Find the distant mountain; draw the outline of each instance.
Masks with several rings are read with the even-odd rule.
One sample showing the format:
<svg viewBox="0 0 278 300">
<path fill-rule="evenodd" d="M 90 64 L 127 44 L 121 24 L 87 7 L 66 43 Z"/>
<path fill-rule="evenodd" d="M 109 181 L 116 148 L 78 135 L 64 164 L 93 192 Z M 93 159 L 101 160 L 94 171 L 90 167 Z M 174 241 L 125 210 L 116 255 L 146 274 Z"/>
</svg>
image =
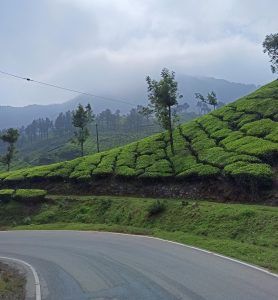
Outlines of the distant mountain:
<svg viewBox="0 0 278 300">
<path fill-rule="evenodd" d="M 81 95 L 61 104 L 39 105 L 30 105 L 22 107 L 0 106 L 0 129 L 11 127 L 18 127 L 29 124 L 33 119 L 49 117 L 51 119 L 56 118 L 59 113 L 74 109 L 79 103 L 84 104 L 90 103 L 92 105 L 93 109 L 97 113 L 109 107 L 112 110 L 120 109 L 124 113 L 131 109 L 132 107 L 121 102 L 109 101 L 98 98 L 93 99 L 92 97 Z M 180 102 L 186 102 L 190 104 L 189 110 L 195 111 L 196 103 L 194 99 L 194 93 L 198 92 L 204 94 L 205 94 L 211 91 L 215 91 L 218 99 L 224 103 L 228 103 L 255 90 L 258 86 L 251 84 L 245 84 L 230 82 L 225 80 L 205 77 L 196 77 L 186 76 L 177 76 L 177 80 L 179 84 L 179 90 L 184 97 Z M 123 100 L 134 103 L 134 107 L 138 104 L 146 105 L 147 101 L 146 86 L 144 82 L 141 86 L 136 84 L 132 86 L 127 87 Z M 115 94 L 110 96 L 112 98 L 117 98 L 122 99 L 122 95 L 118 95 L 116 90 Z"/>
<path fill-rule="evenodd" d="M 253 84 L 245 84 L 232 82 L 222 79 L 218 79 L 206 77 L 179 76 L 177 79 L 181 93 L 184 96 L 182 101 L 186 102 L 190 104 L 192 111 L 196 105 L 196 101 L 194 95 L 197 92 L 205 95 L 213 90 L 216 94 L 219 101 L 226 103 L 232 102 L 241 97 L 246 95 L 260 87 Z"/>
</svg>

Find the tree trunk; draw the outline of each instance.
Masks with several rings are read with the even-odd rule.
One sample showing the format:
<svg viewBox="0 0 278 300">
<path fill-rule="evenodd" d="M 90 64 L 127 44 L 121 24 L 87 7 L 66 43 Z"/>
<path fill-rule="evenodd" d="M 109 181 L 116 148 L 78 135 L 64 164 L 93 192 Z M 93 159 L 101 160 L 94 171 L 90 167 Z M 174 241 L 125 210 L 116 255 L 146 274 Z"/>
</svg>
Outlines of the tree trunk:
<svg viewBox="0 0 278 300">
<path fill-rule="evenodd" d="M 171 106 L 168 106 L 168 113 L 169 129 L 169 133 L 170 141 L 171 151 L 174 156 L 174 150 L 173 135 L 172 123 L 172 119 Z"/>
<path fill-rule="evenodd" d="M 80 143 L 81 147 L 81 155 L 83 158 L 84 154 L 84 147 L 83 142 Z"/>
</svg>

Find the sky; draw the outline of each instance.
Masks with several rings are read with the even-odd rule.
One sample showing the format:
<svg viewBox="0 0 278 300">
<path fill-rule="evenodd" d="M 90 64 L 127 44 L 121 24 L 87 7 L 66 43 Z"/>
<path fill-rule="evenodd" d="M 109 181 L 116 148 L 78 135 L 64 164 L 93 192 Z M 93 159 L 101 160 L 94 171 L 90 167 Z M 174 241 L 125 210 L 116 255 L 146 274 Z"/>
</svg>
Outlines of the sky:
<svg viewBox="0 0 278 300">
<path fill-rule="evenodd" d="M 270 71 L 269 58 L 263 51 L 261 44 L 267 34 L 278 32 L 278 0 L 272 0 L 140 0 L 0 0 L 0 70 L 41 81 L 108 97 L 125 99 L 126 90 L 134 92 L 145 87 L 145 75 L 159 79 L 161 68 L 166 67 L 182 75 L 215 77 L 235 82 L 264 84 L 276 78 Z M 76 96 L 72 93 L 39 85 L 0 74 L 0 105 L 22 106 L 35 103 L 39 104 L 60 103 Z"/>
</svg>

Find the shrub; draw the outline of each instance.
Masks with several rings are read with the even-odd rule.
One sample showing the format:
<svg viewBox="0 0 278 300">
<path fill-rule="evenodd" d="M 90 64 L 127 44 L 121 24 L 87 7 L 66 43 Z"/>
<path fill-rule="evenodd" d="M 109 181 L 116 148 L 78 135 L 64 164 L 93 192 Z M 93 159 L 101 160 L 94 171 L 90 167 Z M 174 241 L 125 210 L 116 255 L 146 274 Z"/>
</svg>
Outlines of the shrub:
<svg viewBox="0 0 278 300">
<path fill-rule="evenodd" d="M 117 166 L 115 171 L 116 175 L 124 177 L 130 177 L 137 176 L 139 172 L 134 169 L 127 166 L 119 166 L 118 168 Z"/>
<path fill-rule="evenodd" d="M 225 147 L 229 150 L 235 151 L 240 153 L 258 156 L 261 157 L 266 157 L 272 154 L 277 153 L 278 153 L 278 144 L 273 142 L 252 136 L 246 136 L 232 142 L 225 144 Z"/>
<path fill-rule="evenodd" d="M 154 202 L 147 208 L 148 217 L 152 217 L 157 215 L 160 214 L 166 210 L 166 207 L 165 202 L 163 202 L 159 200 L 158 200 Z"/>
<path fill-rule="evenodd" d="M 4 173 L 0 173 L 0 183 L 2 179 L 3 181 L 6 177 L 10 175 L 10 172 L 2 172 Z"/>
<path fill-rule="evenodd" d="M 143 155 L 139 156 L 137 160 L 136 169 L 143 169 L 147 168 L 147 167 L 152 165 L 154 162 L 153 158 L 155 158 L 151 155 Z"/>
<path fill-rule="evenodd" d="M 13 195 L 13 199 L 17 201 L 32 201 L 30 202 L 37 201 L 43 201 L 45 198 L 47 194 L 47 192 L 46 190 L 34 189 L 17 189 Z"/>
<path fill-rule="evenodd" d="M 247 97 L 240 100 L 242 101 L 236 101 L 234 104 L 235 108 L 236 106 L 237 111 L 242 111 L 246 113 L 256 113 L 261 115 L 265 118 L 273 117 L 274 115 L 278 113 L 278 110 L 277 99 L 266 98 L 264 97 L 261 98 L 256 95 L 254 99 L 251 94 Z"/>
<path fill-rule="evenodd" d="M 223 139 L 228 137 L 233 131 L 231 129 L 225 128 L 223 129 L 221 129 L 213 132 L 211 135 L 212 138 L 217 140 L 218 141 L 222 140 Z"/>
<path fill-rule="evenodd" d="M 204 149 L 208 149 L 214 147 L 216 147 L 216 144 L 214 140 L 207 137 L 204 137 L 206 138 L 194 140 L 192 143 L 192 148 L 197 152 Z"/>
<path fill-rule="evenodd" d="M 3 202 L 5 203 L 11 200 L 12 198 L 12 194 L 13 196 L 14 190 L 12 189 L 3 189 L 1 190 L 0 191 L 0 203 Z"/>
<path fill-rule="evenodd" d="M 275 132 L 278 136 L 278 123 L 273 121 L 269 119 L 263 119 L 261 120 L 255 121 L 244 125 L 241 129 L 249 135 L 253 135 L 259 137 L 264 137 L 270 134 L 275 131 Z"/>
<path fill-rule="evenodd" d="M 216 167 L 199 163 L 200 164 L 197 164 L 193 167 L 185 171 L 178 174 L 177 177 L 183 178 L 195 176 L 200 177 L 210 177 L 215 176 L 220 173 L 220 169 Z"/>
<path fill-rule="evenodd" d="M 258 114 L 254 113 L 252 114 L 243 114 L 237 121 L 237 126 L 240 127 L 241 127 L 246 124 L 257 120 L 261 117 Z"/>
<path fill-rule="evenodd" d="M 33 218 L 33 222 L 37 224 L 45 224 L 55 222 L 55 219 L 56 215 L 55 211 L 51 210 L 46 210 L 37 215 Z"/>
<path fill-rule="evenodd" d="M 220 144 L 224 146 L 225 148 L 226 144 L 230 143 L 234 141 L 236 141 L 241 138 L 245 136 L 244 135 L 242 132 L 236 131 L 234 131 L 230 133 L 227 137 L 222 140 L 221 140 Z"/>
<path fill-rule="evenodd" d="M 140 141 L 139 140 L 137 152 L 138 151 L 141 155 L 149 155 L 155 153 L 156 153 L 157 150 L 165 148 L 165 143 L 163 139 L 163 135 L 159 134 L 160 135 L 155 135 L 144 139 Z"/>
<path fill-rule="evenodd" d="M 37 166 L 39 167 L 35 167 L 28 169 L 27 168 L 26 174 L 26 178 L 41 178 L 46 176 L 50 173 L 51 169 L 51 167 L 47 166 Z"/>
<path fill-rule="evenodd" d="M 20 169 L 22 170 L 17 170 L 12 172 L 8 172 L 7 176 L 5 176 L 4 181 L 19 181 L 25 179 L 25 177 L 28 171 L 28 169 Z"/>
<path fill-rule="evenodd" d="M 182 172 L 192 168 L 197 165 L 196 157 L 192 155 L 189 151 L 184 151 L 182 154 L 174 156 L 172 159 L 172 162 L 174 166 L 175 172 L 177 174 L 182 173 Z"/>
<path fill-rule="evenodd" d="M 93 175 L 103 176 L 112 175 L 114 171 L 114 167 L 116 166 L 116 160 L 117 156 L 119 153 L 120 149 L 118 148 L 116 148 L 105 153 L 100 162 L 97 166 L 92 172 L 92 176 Z"/>
<path fill-rule="evenodd" d="M 134 168 L 135 164 L 135 160 L 136 154 L 135 152 L 128 152 L 126 149 L 125 151 L 121 151 L 120 155 L 119 155 L 116 163 L 117 167 L 122 166 L 127 166 L 131 168 Z"/>
<path fill-rule="evenodd" d="M 211 134 L 219 130 L 224 129 L 228 129 L 228 123 L 221 120 L 215 116 L 211 114 L 205 116 L 198 121 L 199 124 L 203 127 Z"/>
<path fill-rule="evenodd" d="M 147 172 L 154 172 L 164 174 L 172 174 L 172 169 L 170 164 L 168 160 L 164 159 L 160 159 L 162 160 L 155 161 L 152 165 L 147 168 L 146 169 Z"/>
<path fill-rule="evenodd" d="M 240 179 L 252 180 L 256 179 L 261 182 L 266 184 L 270 183 L 273 174 L 272 170 L 269 165 L 260 163 L 254 163 L 244 162 L 240 161 L 226 166 L 224 169 L 225 172 L 235 178 Z"/>
</svg>

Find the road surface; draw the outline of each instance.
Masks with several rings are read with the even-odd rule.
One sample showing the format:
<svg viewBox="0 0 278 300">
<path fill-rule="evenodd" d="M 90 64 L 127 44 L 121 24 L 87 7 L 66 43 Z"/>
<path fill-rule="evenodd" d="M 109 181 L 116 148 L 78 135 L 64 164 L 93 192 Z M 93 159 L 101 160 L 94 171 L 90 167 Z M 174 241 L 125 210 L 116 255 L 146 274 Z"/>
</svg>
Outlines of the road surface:
<svg viewBox="0 0 278 300">
<path fill-rule="evenodd" d="M 0 232 L 0 256 L 12 257 L 26 261 L 34 267 L 38 273 L 41 285 L 42 299 L 57 300 L 113 299 L 144 300 L 169 300 L 173 299 L 208 300 L 278 300 L 278 278 L 247 266 L 236 263 L 214 255 L 178 245 L 158 240 L 141 237 L 106 233 L 67 231 L 15 231 L 13 232 Z"/>
</svg>

